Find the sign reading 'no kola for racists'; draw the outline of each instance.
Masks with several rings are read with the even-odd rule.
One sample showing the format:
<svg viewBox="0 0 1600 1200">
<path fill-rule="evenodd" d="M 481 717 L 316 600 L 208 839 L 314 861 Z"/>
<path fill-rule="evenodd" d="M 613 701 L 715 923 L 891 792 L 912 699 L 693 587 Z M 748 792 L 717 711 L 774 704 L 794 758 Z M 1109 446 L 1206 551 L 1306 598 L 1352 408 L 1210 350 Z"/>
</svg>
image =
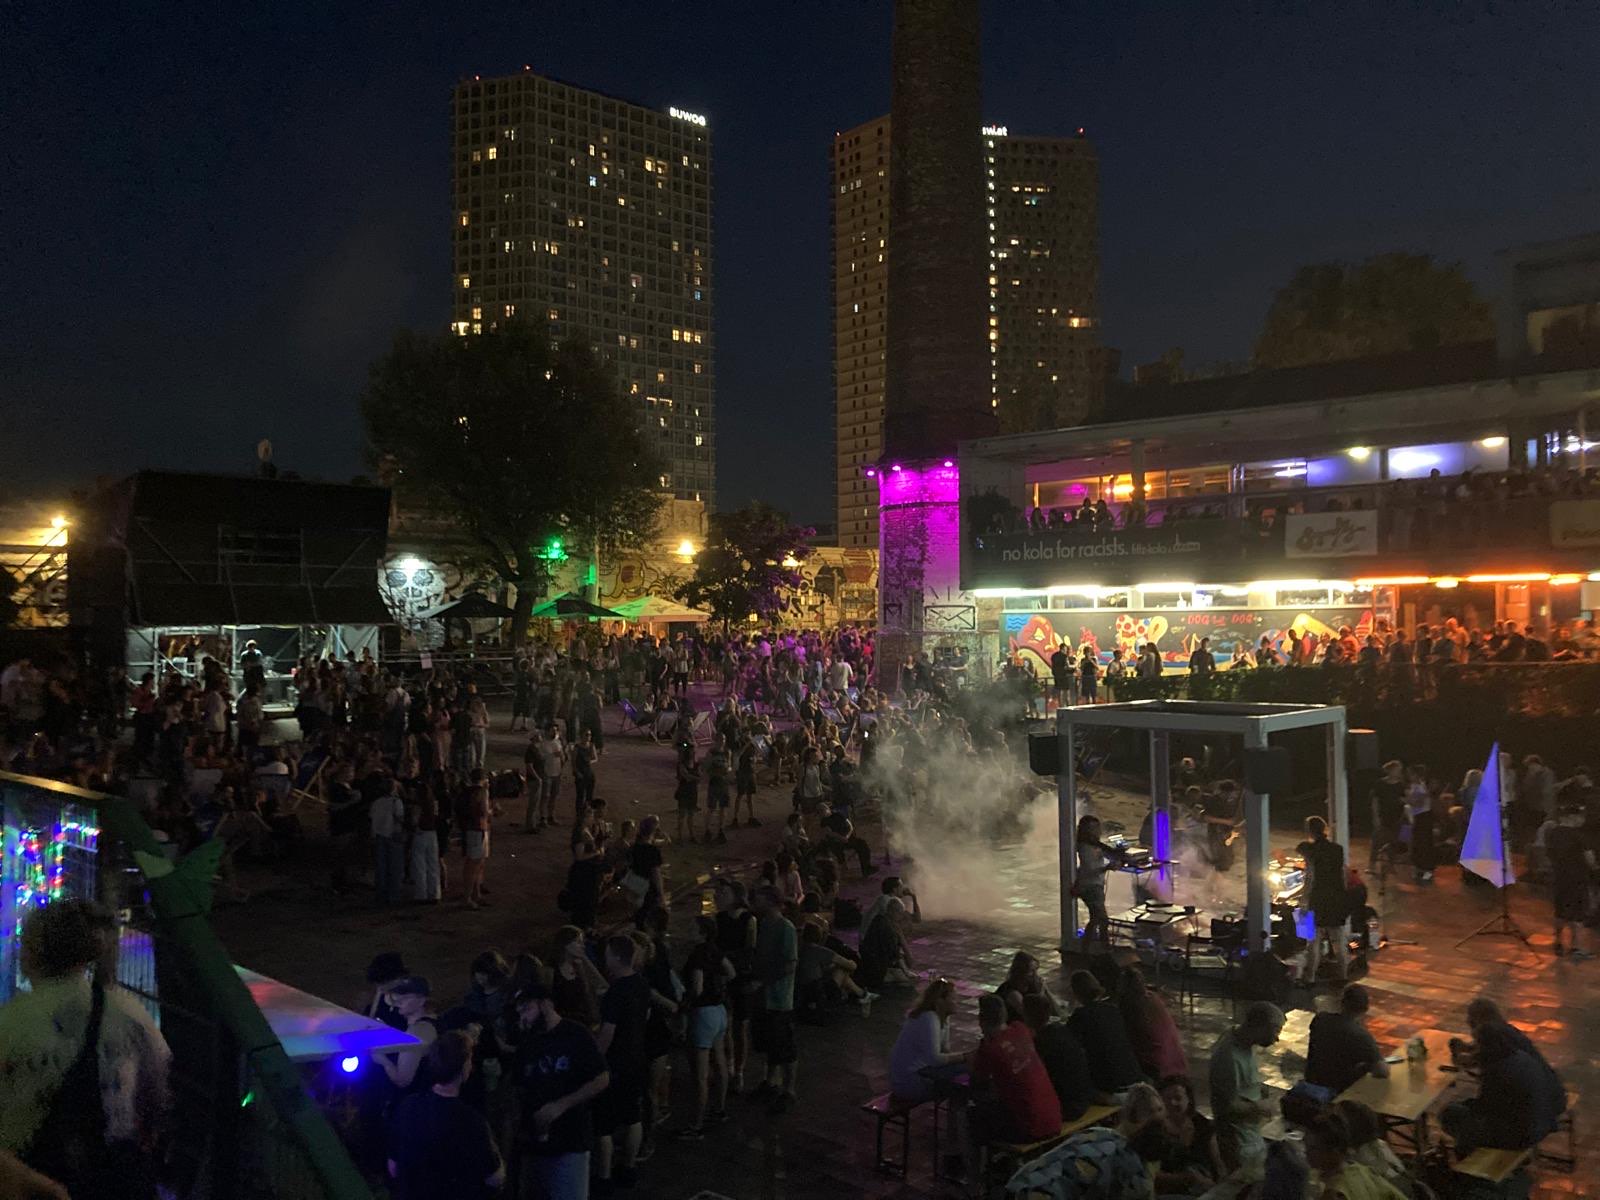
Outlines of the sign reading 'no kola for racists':
<svg viewBox="0 0 1600 1200">
<path fill-rule="evenodd" d="M 1203 542 L 1176 536 L 1158 539 L 1131 539 L 1114 535 L 1083 540 L 1061 537 L 1041 537 L 1001 548 L 1001 561 L 1005 563 L 1052 561 L 1082 561 L 1111 558 L 1134 557 L 1164 557 L 1199 553 L 1206 548 Z"/>
</svg>

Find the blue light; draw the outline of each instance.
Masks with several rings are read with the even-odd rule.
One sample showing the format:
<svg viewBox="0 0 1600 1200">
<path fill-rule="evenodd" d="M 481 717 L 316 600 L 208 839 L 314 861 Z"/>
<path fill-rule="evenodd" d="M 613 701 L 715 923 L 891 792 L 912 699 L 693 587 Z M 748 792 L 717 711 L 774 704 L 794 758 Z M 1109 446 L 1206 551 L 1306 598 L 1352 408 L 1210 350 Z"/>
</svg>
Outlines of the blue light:
<svg viewBox="0 0 1600 1200">
<path fill-rule="evenodd" d="M 352 1055 L 343 1057 L 340 1062 L 340 1069 L 347 1074 L 353 1074 L 357 1072 L 360 1066 L 361 1059 L 357 1056 Z"/>
</svg>

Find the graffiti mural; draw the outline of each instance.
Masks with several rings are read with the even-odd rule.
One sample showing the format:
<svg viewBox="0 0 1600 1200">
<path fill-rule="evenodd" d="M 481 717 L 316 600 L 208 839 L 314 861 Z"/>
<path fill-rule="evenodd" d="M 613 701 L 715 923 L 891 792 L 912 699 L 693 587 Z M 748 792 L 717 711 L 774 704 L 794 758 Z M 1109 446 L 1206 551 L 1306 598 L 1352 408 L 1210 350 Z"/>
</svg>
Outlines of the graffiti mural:
<svg viewBox="0 0 1600 1200">
<path fill-rule="evenodd" d="M 1109 662 L 1113 648 L 1121 648 L 1125 660 L 1131 660 L 1138 647 L 1154 640 L 1167 670 L 1186 669 L 1189 657 L 1202 637 L 1207 637 L 1219 671 L 1242 662 L 1243 652 L 1258 646 L 1263 635 L 1287 658 L 1289 638 L 1336 633 L 1346 624 L 1362 639 L 1375 627 L 1372 607 L 1349 606 L 1308 608 L 1189 609 L 1147 610 L 1114 609 L 1007 612 L 1001 616 L 1001 635 L 1010 652 L 1029 662 L 1038 674 L 1049 674 L 1048 660 L 1063 639 L 1076 657 L 1087 644 L 1102 662 Z"/>
</svg>

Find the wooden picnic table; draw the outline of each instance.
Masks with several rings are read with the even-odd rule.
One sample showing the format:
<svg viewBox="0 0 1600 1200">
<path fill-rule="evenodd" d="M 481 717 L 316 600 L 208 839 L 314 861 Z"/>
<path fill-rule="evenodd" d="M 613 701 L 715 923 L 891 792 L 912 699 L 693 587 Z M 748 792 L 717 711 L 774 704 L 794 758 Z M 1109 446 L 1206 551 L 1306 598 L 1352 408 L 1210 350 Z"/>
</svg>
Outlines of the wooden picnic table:
<svg viewBox="0 0 1600 1200">
<path fill-rule="evenodd" d="M 1451 1039 L 1462 1035 L 1436 1029 L 1424 1029 L 1411 1036 L 1421 1036 L 1427 1049 L 1426 1058 L 1391 1063 L 1389 1077 L 1365 1076 L 1341 1093 L 1337 1099 L 1357 1101 L 1372 1109 L 1390 1130 L 1409 1128 L 1414 1148 L 1420 1157 L 1427 1149 L 1429 1112 L 1461 1076 L 1452 1061 L 1449 1045 Z M 1403 1056 L 1409 1036 L 1398 1049 Z"/>
</svg>

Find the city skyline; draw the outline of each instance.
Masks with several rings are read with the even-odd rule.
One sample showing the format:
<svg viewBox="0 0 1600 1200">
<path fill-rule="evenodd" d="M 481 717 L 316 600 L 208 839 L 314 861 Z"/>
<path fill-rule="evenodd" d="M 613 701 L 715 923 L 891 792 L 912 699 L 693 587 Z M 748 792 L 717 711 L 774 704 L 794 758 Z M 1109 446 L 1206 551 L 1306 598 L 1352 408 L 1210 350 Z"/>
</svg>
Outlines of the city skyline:
<svg viewBox="0 0 1600 1200">
<path fill-rule="evenodd" d="M 282 467 L 338 479 L 361 470 L 355 402 L 369 364 L 400 327 L 444 328 L 450 248 L 437 233 L 448 209 L 448 91 L 457 80 L 523 66 L 650 106 L 704 112 L 718 133 L 719 500 L 727 507 L 764 495 L 809 521 L 828 518 L 832 494 L 827 209 L 820 196 L 831 136 L 887 108 L 887 4 L 824 21 L 812 12 L 757 22 L 732 9 L 700 21 L 636 12 L 622 25 L 559 6 L 534 17 L 507 7 L 461 22 L 453 12 L 413 9 L 410 21 L 266 10 L 198 18 L 153 11 L 126 25 L 24 6 L 16 11 L 3 148 L 13 181 L 6 194 L 8 330 L 0 337 L 0 473 L 14 488 L 162 465 L 248 471 L 257 439 L 272 437 Z M 1245 357 L 1272 292 L 1298 264 L 1404 247 L 1463 261 L 1484 292 L 1493 293 L 1495 248 L 1589 229 L 1600 169 L 1575 149 L 1594 114 L 1582 45 L 1553 3 L 1511 11 L 1247 13 L 1209 5 L 1159 13 L 1056 10 L 1022 19 L 997 5 L 985 10 L 985 113 L 1040 134 L 1066 136 L 1082 125 L 1102 155 L 1103 341 L 1123 351 L 1124 368 L 1182 344 L 1193 361 Z"/>
</svg>

